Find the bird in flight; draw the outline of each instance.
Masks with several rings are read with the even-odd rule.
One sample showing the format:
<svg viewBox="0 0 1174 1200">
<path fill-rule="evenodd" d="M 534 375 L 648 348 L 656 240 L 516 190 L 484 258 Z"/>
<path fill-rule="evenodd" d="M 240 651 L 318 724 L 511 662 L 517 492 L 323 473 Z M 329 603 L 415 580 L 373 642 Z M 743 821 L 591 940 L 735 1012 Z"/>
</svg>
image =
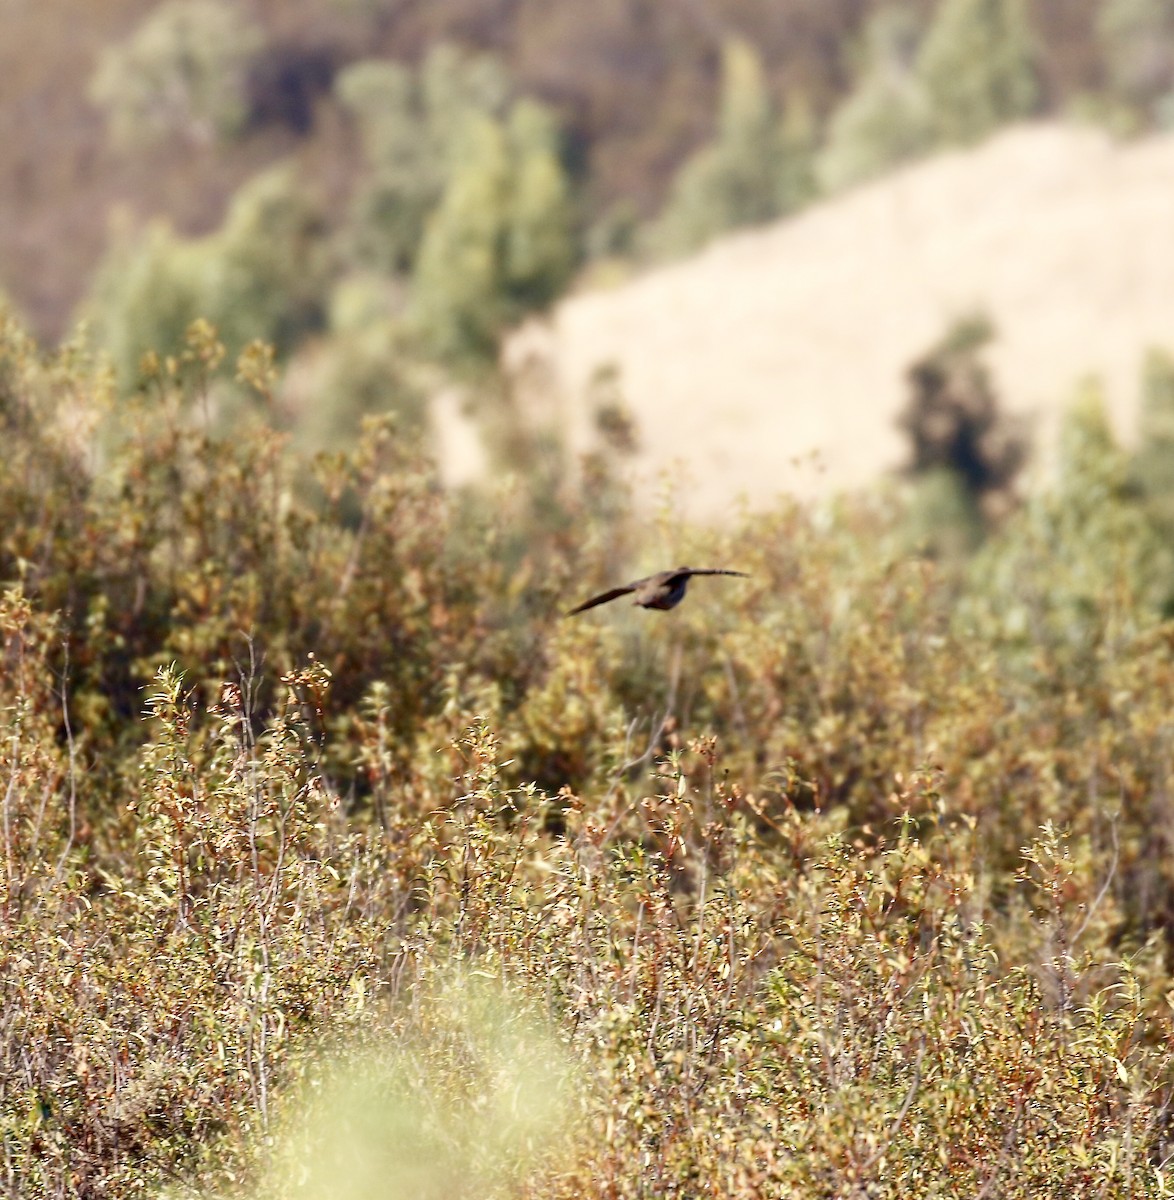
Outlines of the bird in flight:
<svg viewBox="0 0 1174 1200">
<path fill-rule="evenodd" d="M 695 576 L 719 575 L 748 577 L 746 573 L 727 569 L 702 569 L 683 566 L 676 569 L 663 571 L 598 594 L 568 611 L 567 616 L 574 615 L 627 594 L 634 594 L 633 603 L 647 609 L 668 610 L 679 604 L 684 597 L 689 580 Z"/>
</svg>

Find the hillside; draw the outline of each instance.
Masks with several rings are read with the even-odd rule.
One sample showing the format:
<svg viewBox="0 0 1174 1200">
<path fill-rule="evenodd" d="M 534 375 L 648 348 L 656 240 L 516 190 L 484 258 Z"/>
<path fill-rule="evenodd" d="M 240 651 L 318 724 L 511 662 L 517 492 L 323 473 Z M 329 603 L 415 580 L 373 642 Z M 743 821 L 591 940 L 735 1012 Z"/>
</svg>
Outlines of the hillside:
<svg viewBox="0 0 1174 1200">
<path fill-rule="evenodd" d="M 643 442 L 632 473 L 646 491 L 666 470 L 687 483 L 691 510 L 713 517 L 727 512 L 741 494 L 761 508 L 782 490 L 810 497 L 861 486 L 902 464 L 908 449 L 894 422 L 906 398 L 904 371 L 958 317 L 980 308 L 994 320 L 998 335 L 989 357 L 1000 394 L 1009 410 L 1032 416 L 1037 444 L 1044 448 L 1079 376 L 1089 371 L 1103 377 L 1112 420 L 1127 439 L 1134 419 L 1141 356 L 1149 346 L 1174 344 L 1174 230 L 1168 218 L 1174 190 L 1174 137 L 1154 137 L 1122 144 L 1088 128 L 1042 123 L 1005 132 L 974 151 L 947 153 L 759 231 L 728 237 L 688 261 L 655 270 L 614 288 L 577 294 L 560 305 L 548 322 L 522 330 L 506 349 L 507 363 L 549 379 L 574 447 L 585 448 L 593 435 L 584 391 L 597 368 L 614 364 Z"/>
<path fill-rule="evenodd" d="M 826 115 L 849 84 L 856 38 L 879 0 L 784 0 L 766 7 L 733 0 L 654 5 L 632 0 L 587 7 L 572 0 L 369 0 L 364 4 L 303 0 L 232 0 L 265 34 L 265 45 L 249 66 L 249 119 L 242 138 L 227 145 L 195 147 L 179 138 L 128 154 L 108 145 L 101 115 L 86 96 L 104 49 L 125 41 L 156 6 L 147 0 L 57 0 L 53 5 L 14 0 L 3 7 L 6 36 L 0 51 L 0 282 L 41 336 L 55 338 L 65 331 L 107 242 L 112 214 L 126 212 L 135 224 L 163 215 L 187 235 L 216 228 L 231 196 L 252 173 L 282 158 L 294 156 L 340 210 L 354 177 L 352 134 L 330 91 L 334 72 L 364 57 L 416 62 L 440 39 L 497 53 L 523 92 L 535 95 L 556 108 L 567 130 L 567 157 L 585 186 L 584 215 L 590 224 L 620 202 L 647 216 L 658 208 L 675 169 L 713 130 L 721 43 L 731 34 L 746 37 L 761 54 L 775 95 L 805 94 L 818 115 Z M 1093 0 L 1032 4 L 1045 110 L 1098 84 L 1100 72 L 1091 26 Z M 914 11 L 929 12 L 929 0 L 916 0 Z"/>
</svg>

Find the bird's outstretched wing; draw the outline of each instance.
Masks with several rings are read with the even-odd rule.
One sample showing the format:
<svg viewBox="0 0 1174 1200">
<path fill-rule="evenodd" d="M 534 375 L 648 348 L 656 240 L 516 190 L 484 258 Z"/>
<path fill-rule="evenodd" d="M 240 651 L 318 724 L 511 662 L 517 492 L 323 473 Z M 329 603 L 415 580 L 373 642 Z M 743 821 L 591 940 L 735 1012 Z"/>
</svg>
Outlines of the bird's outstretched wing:
<svg viewBox="0 0 1174 1200">
<path fill-rule="evenodd" d="M 721 575 L 745 577 L 749 577 L 748 573 L 735 570 L 725 569 L 709 569 L 687 568 L 681 570 L 680 574 L 686 574 L 690 576 L 706 576 Z"/>
<path fill-rule="evenodd" d="M 619 597 L 633 592 L 637 585 L 629 584 L 608 590 L 593 597 L 580 604 L 566 613 L 567 616 L 574 615 L 599 605 L 606 603 Z"/>
</svg>

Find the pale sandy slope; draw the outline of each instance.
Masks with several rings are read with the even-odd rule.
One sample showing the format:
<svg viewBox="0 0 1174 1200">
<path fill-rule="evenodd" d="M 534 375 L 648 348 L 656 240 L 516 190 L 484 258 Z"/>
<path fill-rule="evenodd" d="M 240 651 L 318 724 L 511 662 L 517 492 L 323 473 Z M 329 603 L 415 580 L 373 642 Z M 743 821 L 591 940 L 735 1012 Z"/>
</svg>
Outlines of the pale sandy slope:
<svg viewBox="0 0 1174 1200">
<path fill-rule="evenodd" d="M 577 448 L 590 444 L 584 385 L 600 364 L 615 363 L 644 441 L 636 472 L 649 488 L 659 471 L 684 469 L 694 512 L 712 517 L 728 512 L 741 493 L 759 507 L 784 490 L 809 497 L 864 484 L 903 463 L 905 445 L 893 422 L 905 399 L 904 370 L 958 316 L 979 307 L 992 315 L 1000 334 L 990 358 L 1008 408 L 1035 414 L 1043 444 L 1079 376 L 1094 371 L 1104 378 L 1114 422 L 1126 437 L 1134 424 L 1140 359 L 1148 345 L 1174 346 L 1174 137 L 1119 144 L 1089 128 L 1039 125 L 1011 129 L 975 151 L 948 154 L 900 172 L 774 226 L 725 239 L 688 261 L 656 270 L 614 289 L 577 295 L 561 304 L 545 327 L 523 329 L 506 349 L 511 364 L 542 358 L 554 391 L 528 403 L 561 413 Z M 823 465 L 794 461 L 815 454 Z"/>
</svg>

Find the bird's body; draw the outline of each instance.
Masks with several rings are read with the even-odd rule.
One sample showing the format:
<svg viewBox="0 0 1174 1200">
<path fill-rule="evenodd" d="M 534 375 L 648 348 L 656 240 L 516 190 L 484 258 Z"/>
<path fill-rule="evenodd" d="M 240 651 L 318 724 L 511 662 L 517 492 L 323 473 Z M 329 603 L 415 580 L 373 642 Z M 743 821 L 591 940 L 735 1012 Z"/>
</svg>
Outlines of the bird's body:
<svg viewBox="0 0 1174 1200">
<path fill-rule="evenodd" d="M 663 571 L 596 595 L 569 611 L 566 615 L 574 615 L 627 594 L 633 594 L 633 604 L 649 609 L 664 610 L 672 609 L 684 598 L 689 580 L 694 576 L 705 575 L 722 575 L 746 577 L 746 573 L 727 569 L 702 569 L 686 567 L 680 567 L 674 570 Z"/>
</svg>

